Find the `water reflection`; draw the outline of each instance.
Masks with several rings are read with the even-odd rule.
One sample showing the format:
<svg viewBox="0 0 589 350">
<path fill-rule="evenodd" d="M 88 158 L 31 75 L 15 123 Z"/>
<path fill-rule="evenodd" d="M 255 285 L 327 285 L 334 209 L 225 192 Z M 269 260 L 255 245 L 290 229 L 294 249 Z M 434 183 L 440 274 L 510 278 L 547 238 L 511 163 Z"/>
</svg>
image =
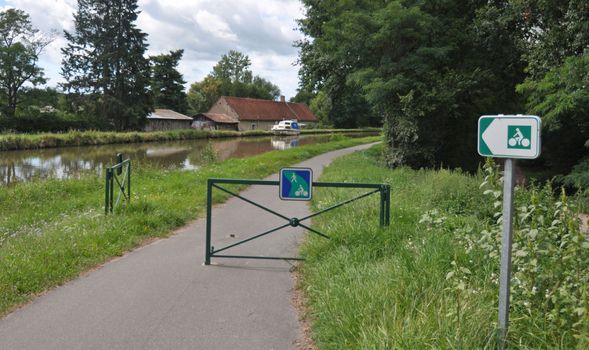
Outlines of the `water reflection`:
<svg viewBox="0 0 589 350">
<path fill-rule="evenodd" d="M 206 146 L 209 142 L 218 159 L 239 158 L 255 155 L 275 149 L 284 150 L 300 145 L 326 142 L 330 136 L 310 136 L 287 137 L 238 138 L 209 140 L 194 140 L 171 142 L 75 147 L 35 150 L 0 152 L 0 182 L 9 185 L 16 182 L 28 181 L 37 178 L 56 178 L 60 179 L 77 178 L 83 173 L 94 173 L 100 176 L 104 167 L 114 164 L 116 154 L 121 153 L 132 159 L 134 163 L 147 163 L 153 166 L 170 169 L 181 169 L 194 170 L 204 163 Z M 368 134 L 356 134 L 357 138 Z"/>
<path fill-rule="evenodd" d="M 297 136 L 285 136 L 283 137 L 273 137 L 271 140 L 272 146 L 274 149 L 285 150 L 299 145 L 299 137 Z"/>
</svg>

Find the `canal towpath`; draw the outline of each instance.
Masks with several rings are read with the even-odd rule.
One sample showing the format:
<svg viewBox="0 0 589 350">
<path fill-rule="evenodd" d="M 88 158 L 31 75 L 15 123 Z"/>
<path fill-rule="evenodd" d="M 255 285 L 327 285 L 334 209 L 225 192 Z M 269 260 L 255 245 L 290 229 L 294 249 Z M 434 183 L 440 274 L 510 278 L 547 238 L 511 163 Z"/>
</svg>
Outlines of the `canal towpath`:
<svg viewBox="0 0 589 350">
<path fill-rule="evenodd" d="M 268 260 L 214 259 L 212 265 L 204 266 L 206 220 L 200 219 L 180 229 L 168 238 L 159 240 L 131 252 L 100 267 L 65 285 L 52 290 L 20 309 L 0 320 L 0 348 L 5 349 L 296 349 L 303 336 L 296 311 L 291 301 L 295 285 L 290 271 L 293 265 L 285 261 Z M 223 246 L 284 223 L 283 219 L 271 215 L 235 197 L 213 209 L 213 243 Z M 300 227 L 290 227 L 236 248 L 233 254 L 245 254 L 295 256 L 304 233 Z M 301 217 L 309 214 L 310 210 L 306 202 L 280 201 L 276 187 L 252 186 L 240 194 L 290 217 Z M 373 143 L 326 153 L 295 165 L 312 168 L 316 179 L 320 175 L 323 168 L 337 157 L 371 147 Z M 266 179 L 277 180 L 277 174 Z"/>
</svg>

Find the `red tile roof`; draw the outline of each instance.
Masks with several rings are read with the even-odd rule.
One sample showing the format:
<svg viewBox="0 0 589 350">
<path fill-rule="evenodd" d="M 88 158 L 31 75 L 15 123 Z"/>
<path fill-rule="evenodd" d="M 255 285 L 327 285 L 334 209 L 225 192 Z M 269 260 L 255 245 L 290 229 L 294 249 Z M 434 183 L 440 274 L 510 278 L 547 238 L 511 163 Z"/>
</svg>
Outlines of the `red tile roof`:
<svg viewBox="0 0 589 350">
<path fill-rule="evenodd" d="M 283 102 L 268 100 L 223 96 L 227 103 L 239 116 L 240 120 L 278 121 L 286 119 L 296 119 L 302 122 L 314 122 L 318 120 L 306 105 L 302 103 Z"/>
<path fill-rule="evenodd" d="M 235 124 L 239 123 L 239 121 L 230 116 L 224 114 L 212 113 L 202 113 L 198 115 L 202 115 L 208 119 L 209 119 L 217 123 L 228 124 Z"/>
</svg>

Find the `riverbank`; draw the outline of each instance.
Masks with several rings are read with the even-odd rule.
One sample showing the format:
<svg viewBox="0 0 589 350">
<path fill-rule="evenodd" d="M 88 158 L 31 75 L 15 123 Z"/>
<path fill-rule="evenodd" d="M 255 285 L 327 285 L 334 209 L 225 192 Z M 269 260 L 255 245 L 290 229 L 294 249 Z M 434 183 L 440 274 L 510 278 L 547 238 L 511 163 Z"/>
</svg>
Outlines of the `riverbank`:
<svg viewBox="0 0 589 350">
<path fill-rule="evenodd" d="M 0 134 L 0 151 L 33 149 L 54 148 L 59 147 L 135 143 L 165 141 L 170 141 L 200 139 L 239 137 L 272 136 L 271 131 L 257 130 L 245 131 L 241 132 L 237 131 L 221 131 L 217 130 L 209 131 L 187 129 L 182 130 L 147 132 L 114 132 L 92 131 L 72 131 L 65 133 L 14 134 Z M 318 134 L 341 133 L 370 132 L 380 132 L 381 128 L 366 128 L 364 129 L 314 129 L 302 130 L 301 134 Z"/>
<path fill-rule="evenodd" d="M 132 198 L 130 206 L 119 208 L 114 215 L 104 216 L 104 179 L 87 175 L 78 180 L 41 180 L 20 184 L 0 190 L 0 304 L 0 315 L 5 314 L 14 308 L 30 300 L 33 296 L 76 277 L 87 270 L 157 237 L 165 237 L 174 229 L 201 215 L 205 207 L 206 180 L 211 177 L 244 178 L 259 179 L 276 172 L 283 167 L 331 150 L 377 141 L 381 137 L 370 137 L 358 139 L 345 139 L 335 142 L 303 146 L 283 151 L 274 151 L 251 157 L 210 163 L 195 171 L 177 170 L 164 170 L 143 166 L 133 168 Z M 215 202 L 221 202 L 227 197 L 218 191 L 214 197 Z"/>
<path fill-rule="evenodd" d="M 330 240 L 309 236 L 301 251 L 306 260 L 299 268 L 299 289 L 306 298 L 305 314 L 312 325 L 312 337 L 320 349 L 416 349 L 425 348 L 496 349 L 499 257 L 501 234 L 501 175 L 497 169 L 489 166 L 474 177 L 459 171 L 433 170 L 389 169 L 381 166 L 381 146 L 338 159 L 325 169 L 320 181 L 378 183 L 391 185 L 391 226 L 378 226 L 378 197 L 370 197 L 314 218 L 313 224 L 316 229 L 331 236 Z M 512 262 L 511 310 L 508 347 L 517 349 L 586 348 L 589 344 L 589 273 L 586 268 L 589 261 L 589 238 L 579 227 L 580 222 L 571 201 L 564 195 L 555 198 L 552 187 L 531 187 L 516 190 Z M 316 211 L 354 196 L 341 190 L 322 191 L 315 190 L 313 203 Z"/>
</svg>

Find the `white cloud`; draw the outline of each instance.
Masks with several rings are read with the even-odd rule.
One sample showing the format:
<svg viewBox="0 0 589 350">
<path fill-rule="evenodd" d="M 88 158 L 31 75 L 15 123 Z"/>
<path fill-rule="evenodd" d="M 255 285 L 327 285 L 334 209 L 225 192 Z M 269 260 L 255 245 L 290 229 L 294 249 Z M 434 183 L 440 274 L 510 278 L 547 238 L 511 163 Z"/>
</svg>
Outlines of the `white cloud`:
<svg viewBox="0 0 589 350">
<path fill-rule="evenodd" d="M 221 17 L 211 13 L 205 10 L 199 10 L 195 16 L 196 21 L 202 30 L 213 35 L 216 38 L 233 42 L 238 40 L 238 38 L 236 34 L 232 32 L 229 26 Z"/>
<path fill-rule="evenodd" d="M 140 12 L 136 25 L 149 35 L 147 40 L 149 44 L 148 55 L 165 53 L 171 50 L 181 49 L 185 50 L 179 69 L 188 85 L 205 77 L 222 55 L 233 49 L 248 55 L 252 62 L 252 71 L 279 86 L 283 93 L 288 97 L 294 96 L 298 83 L 298 67 L 293 66 L 298 54 L 292 43 L 303 36 L 296 30 L 296 19 L 303 17 L 302 4 L 297 0 L 138 0 Z M 73 31 L 73 15 L 77 6 L 77 0 L 5 0 L 6 6 L 22 9 L 29 13 L 35 26 L 45 32 L 55 29 L 61 34 L 64 30 Z M 50 79 L 50 86 L 62 81 L 59 73 L 61 58 L 60 48 L 66 43 L 62 37 L 58 37 L 47 49 L 40 62 Z"/>
</svg>

